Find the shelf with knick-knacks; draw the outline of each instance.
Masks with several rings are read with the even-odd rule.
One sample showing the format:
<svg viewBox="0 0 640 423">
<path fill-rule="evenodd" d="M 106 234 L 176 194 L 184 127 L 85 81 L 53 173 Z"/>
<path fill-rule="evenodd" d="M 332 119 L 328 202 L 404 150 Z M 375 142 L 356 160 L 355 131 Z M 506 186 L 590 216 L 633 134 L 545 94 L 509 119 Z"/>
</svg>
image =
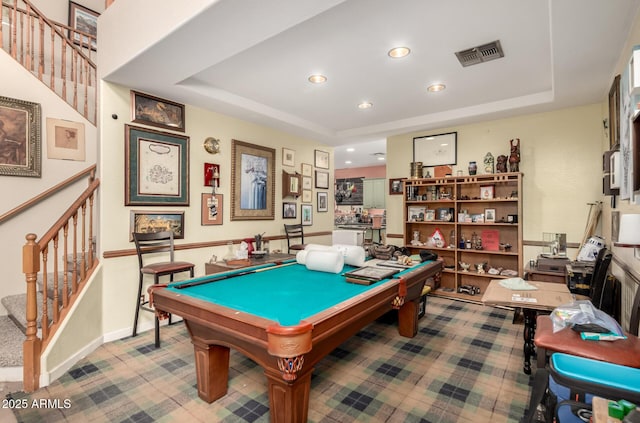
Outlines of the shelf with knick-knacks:
<svg viewBox="0 0 640 423">
<path fill-rule="evenodd" d="M 220 188 L 220 165 L 212 163 L 204 163 L 204 186 L 208 186 L 216 188 Z"/>
<path fill-rule="evenodd" d="M 426 249 L 435 251 L 444 262 L 444 268 L 440 280 L 440 287 L 431 293 L 438 295 L 479 301 L 490 280 L 524 275 L 524 270 L 522 262 L 523 249 L 522 242 L 522 174 L 518 172 L 434 178 L 409 179 L 405 181 L 404 215 L 404 244 L 414 255 Z"/>
</svg>

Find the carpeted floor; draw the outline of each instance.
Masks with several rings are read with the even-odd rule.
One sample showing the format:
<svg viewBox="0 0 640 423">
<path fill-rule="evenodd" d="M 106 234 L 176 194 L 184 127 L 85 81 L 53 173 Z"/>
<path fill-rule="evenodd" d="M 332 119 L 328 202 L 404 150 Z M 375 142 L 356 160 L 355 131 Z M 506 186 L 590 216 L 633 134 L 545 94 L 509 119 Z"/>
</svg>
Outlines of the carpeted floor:
<svg viewBox="0 0 640 423">
<path fill-rule="evenodd" d="M 393 322 L 381 320 L 366 327 L 319 363 L 312 379 L 309 418 L 311 422 L 515 422 L 524 415 L 529 395 L 529 377 L 522 372 L 522 325 L 512 325 L 512 312 L 474 304 L 430 297 L 427 304 L 427 315 L 421 319 L 419 335 L 411 339 L 400 337 Z M 183 324 L 162 328 L 162 349 L 154 350 L 152 332 L 103 345 L 52 384 L 31 394 L 15 392 L 5 397 L 10 401 L 28 404 L 27 408 L 13 410 L 19 422 L 244 422 L 269 422 L 269 415 L 266 379 L 260 367 L 237 352 L 232 351 L 228 395 L 209 405 L 197 397 L 192 345 Z"/>
<path fill-rule="evenodd" d="M 25 336 L 15 324 L 6 316 L 0 316 L 0 334 L 2 334 L 2 342 L 0 342 L 0 367 L 19 367 L 23 365 L 22 346 Z"/>
</svg>

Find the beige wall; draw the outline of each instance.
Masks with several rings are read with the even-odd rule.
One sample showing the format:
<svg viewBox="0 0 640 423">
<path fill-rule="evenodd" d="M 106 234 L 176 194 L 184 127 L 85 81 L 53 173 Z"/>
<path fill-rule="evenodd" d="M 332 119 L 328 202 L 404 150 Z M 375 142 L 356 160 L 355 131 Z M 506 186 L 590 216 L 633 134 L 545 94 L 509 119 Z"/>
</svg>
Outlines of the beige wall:
<svg viewBox="0 0 640 423">
<path fill-rule="evenodd" d="M 309 140 L 188 105 L 185 110 L 186 122 L 186 135 L 190 137 L 190 207 L 124 207 L 124 125 L 130 122 L 130 92 L 129 88 L 103 82 L 101 88 L 102 121 L 100 126 L 101 146 L 100 173 L 102 180 L 99 202 L 101 219 L 100 232 L 101 251 L 130 250 L 134 248 L 133 243 L 129 241 L 129 219 L 131 210 L 185 211 L 185 239 L 176 243 L 194 243 L 251 237 L 264 232 L 266 237 L 285 234 L 283 224 L 293 221 L 282 219 L 282 170 L 301 172 L 301 163 L 314 163 L 314 150 L 318 148 L 330 152 L 330 163 L 334 162 L 332 148 Z M 275 219 L 255 221 L 230 221 L 231 200 L 230 191 L 231 171 L 230 166 L 232 138 L 276 149 L 276 168 Z M 127 257 L 104 259 L 104 331 L 117 337 L 121 330 L 129 332 L 132 324 L 137 285 L 137 258 L 132 255 Z M 201 210 L 200 193 L 210 193 L 210 188 L 203 186 L 203 165 L 206 161 L 221 164 L 221 187 L 216 191 L 223 194 L 223 226 L 201 226 Z M 221 258 L 226 254 L 226 246 L 181 251 L 177 252 L 177 259 L 196 263 L 196 275 L 204 275 L 204 263 L 214 254 Z M 333 227 L 333 211 L 318 213 L 316 209 L 316 188 L 313 192 L 313 225 L 306 228 L 306 232 L 330 231 Z M 210 136 L 221 139 L 221 153 L 211 156 L 202 147 L 203 140 Z M 295 167 L 282 167 L 282 147 L 295 150 Z M 286 240 L 270 242 L 270 249 L 286 249 Z M 314 242 L 330 243 L 330 236 L 314 238 Z M 296 201 L 300 210 L 301 199 L 295 200 L 289 197 L 283 201 Z M 149 313 L 144 313 L 145 324 L 151 321 Z M 329 196 L 333 198 L 333 186 L 328 190 Z M 111 118 L 112 113 L 118 115 L 117 121 Z"/>
<path fill-rule="evenodd" d="M 389 138 L 387 142 L 387 178 L 409 177 L 412 158 L 412 137 L 454 131 L 458 131 L 457 152 L 457 163 L 453 171 L 462 170 L 466 175 L 469 161 L 478 162 L 479 173 L 483 173 L 483 158 L 488 151 L 495 157 L 509 154 L 509 140 L 520 137 L 521 153 L 520 170 L 523 174 L 523 231 L 525 240 L 541 241 L 543 232 L 566 232 L 568 242 L 580 242 L 585 228 L 590 203 L 601 200 L 601 147 L 603 140 L 602 103 L 550 112 L 446 128 L 425 132 L 412 133 Z M 387 196 L 387 231 L 391 234 L 402 234 L 402 196 Z M 526 247 L 524 259 L 535 258 L 539 252 L 538 248 Z"/>
</svg>

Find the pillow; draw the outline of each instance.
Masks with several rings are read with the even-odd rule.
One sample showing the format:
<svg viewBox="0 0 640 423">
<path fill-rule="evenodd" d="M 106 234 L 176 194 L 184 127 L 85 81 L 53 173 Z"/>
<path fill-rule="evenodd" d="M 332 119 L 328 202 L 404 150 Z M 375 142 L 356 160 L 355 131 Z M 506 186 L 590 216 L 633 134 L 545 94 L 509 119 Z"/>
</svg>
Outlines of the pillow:
<svg viewBox="0 0 640 423">
<path fill-rule="evenodd" d="M 340 273 L 344 266 L 344 259 L 342 254 L 336 250 L 312 250 L 306 252 L 305 265 L 309 270 L 319 271 L 333 273 Z"/>
</svg>

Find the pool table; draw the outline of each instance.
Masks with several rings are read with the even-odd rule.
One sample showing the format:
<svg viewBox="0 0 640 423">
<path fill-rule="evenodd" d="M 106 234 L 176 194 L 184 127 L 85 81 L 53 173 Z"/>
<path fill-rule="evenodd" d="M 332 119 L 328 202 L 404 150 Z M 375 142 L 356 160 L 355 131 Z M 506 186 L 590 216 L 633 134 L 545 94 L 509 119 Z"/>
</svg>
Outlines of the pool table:
<svg viewBox="0 0 640 423">
<path fill-rule="evenodd" d="M 210 403 L 226 395 L 227 389 L 230 348 L 234 348 L 261 365 L 267 378 L 271 422 L 307 422 L 311 375 L 315 364 L 363 327 L 392 309 L 398 309 L 398 334 L 407 337 L 414 337 L 418 329 L 418 307 L 425 280 L 438 274 L 442 269 L 442 261 L 424 262 L 371 285 L 348 283 L 342 274 L 311 271 L 294 261 L 206 276 L 174 283 L 153 292 L 153 303 L 158 310 L 182 316 L 194 345 L 198 395 L 205 401 Z M 355 269 L 346 265 L 342 272 Z"/>
</svg>

